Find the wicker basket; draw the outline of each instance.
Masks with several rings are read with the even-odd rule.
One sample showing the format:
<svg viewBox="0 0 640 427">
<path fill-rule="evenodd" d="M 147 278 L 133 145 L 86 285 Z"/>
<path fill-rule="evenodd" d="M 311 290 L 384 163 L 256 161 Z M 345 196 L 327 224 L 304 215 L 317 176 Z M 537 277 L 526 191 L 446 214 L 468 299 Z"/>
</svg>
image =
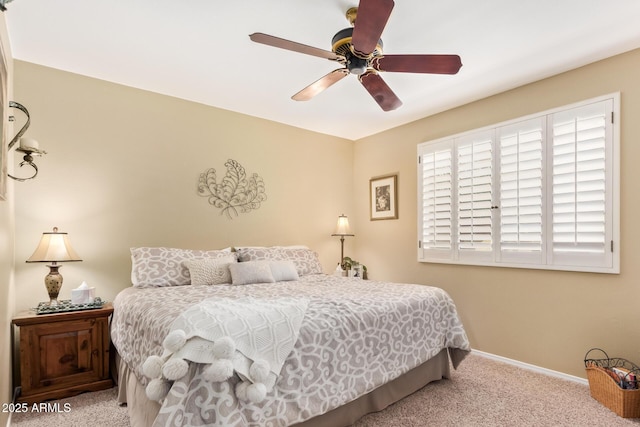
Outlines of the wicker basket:
<svg viewBox="0 0 640 427">
<path fill-rule="evenodd" d="M 592 348 L 585 356 L 585 366 L 590 389 L 591 396 L 621 417 L 626 418 L 640 418 L 640 389 L 624 389 L 613 379 L 608 370 L 610 368 L 623 368 L 627 371 L 640 375 L 640 368 L 627 360 L 619 358 L 609 358 L 607 354 L 602 350 L 597 348 Z M 590 359 L 587 357 L 590 352 L 596 350 L 600 351 L 605 354 L 605 359 Z"/>
</svg>

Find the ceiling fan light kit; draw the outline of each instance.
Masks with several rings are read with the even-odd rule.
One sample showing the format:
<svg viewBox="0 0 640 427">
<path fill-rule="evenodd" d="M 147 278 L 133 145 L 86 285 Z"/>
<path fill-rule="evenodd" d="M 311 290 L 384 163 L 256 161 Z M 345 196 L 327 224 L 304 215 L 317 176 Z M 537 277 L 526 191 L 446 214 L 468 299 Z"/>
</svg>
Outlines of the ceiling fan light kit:
<svg viewBox="0 0 640 427">
<path fill-rule="evenodd" d="M 325 75 L 291 97 L 297 101 L 305 101 L 309 100 L 350 74 L 356 75 L 359 81 L 384 111 L 390 111 L 398 108 L 403 104 L 378 73 L 381 72 L 425 73 L 434 74 L 456 74 L 463 65 L 459 56 L 440 54 L 432 55 L 416 54 L 384 55 L 381 36 L 394 6 L 394 0 L 361 0 L 358 7 L 348 8 L 346 16 L 352 27 L 341 30 L 332 38 L 332 51 L 325 50 L 261 33 L 254 33 L 249 36 L 252 41 L 270 46 L 327 59 L 338 62 L 344 66 Z"/>
</svg>

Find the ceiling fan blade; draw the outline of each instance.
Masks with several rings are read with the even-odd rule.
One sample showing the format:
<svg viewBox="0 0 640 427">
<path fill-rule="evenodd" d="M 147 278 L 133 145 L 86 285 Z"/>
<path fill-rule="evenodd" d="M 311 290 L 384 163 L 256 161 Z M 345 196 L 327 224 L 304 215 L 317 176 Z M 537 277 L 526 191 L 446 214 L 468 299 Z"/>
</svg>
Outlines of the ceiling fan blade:
<svg viewBox="0 0 640 427">
<path fill-rule="evenodd" d="M 461 58 L 457 55 L 402 55 L 385 55 L 372 58 L 369 65 L 377 71 L 396 72 L 419 73 L 450 74 L 456 74 L 462 66 Z"/>
<path fill-rule="evenodd" d="M 347 69 L 341 68 L 333 71 L 324 76 L 292 96 L 292 99 L 298 101 L 306 101 L 311 99 L 318 94 L 348 75 L 349 73 Z"/>
<path fill-rule="evenodd" d="M 384 111 L 390 111 L 399 108 L 402 104 L 402 102 L 384 81 L 376 72 L 369 71 L 359 76 L 359 79 L 362 84 Z"/>
<path fill-rule="evenodd" d="M 388 20 L 394 5 L 394 0 L 361 0 L 358 8 L 356 21 L 354 25 L 352 40 L 352 45 L 357 53 L 366 57 L 374 51 Z"/>
<path fill-rule="evenodd" d="M 330 51 L 317 48 L 280 38 L 262 33 L 254 33 L 249 36 L 252 41 L 263 44 L 300 53 L 306 54 L 323 58 L 336 61 L 342 61 L 346 59 L 342 56 Z"/>
</svg>

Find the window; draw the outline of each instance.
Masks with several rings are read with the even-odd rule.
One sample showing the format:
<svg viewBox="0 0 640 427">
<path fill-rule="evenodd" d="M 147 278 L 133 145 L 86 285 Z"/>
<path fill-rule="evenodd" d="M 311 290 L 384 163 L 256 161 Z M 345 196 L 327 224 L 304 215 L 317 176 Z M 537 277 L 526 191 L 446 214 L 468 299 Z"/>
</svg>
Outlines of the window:
<svg viewBox="0 0 640 427">
<path fill-rule="evenodd" d="M 612 273 L 619 273 L 619 251 L 615 243 L 619 238 L 619 126 L 615 118 L 619 116 L 619 93 L 418 145 L 419 229 L 419 261 Z"/>
</svg>

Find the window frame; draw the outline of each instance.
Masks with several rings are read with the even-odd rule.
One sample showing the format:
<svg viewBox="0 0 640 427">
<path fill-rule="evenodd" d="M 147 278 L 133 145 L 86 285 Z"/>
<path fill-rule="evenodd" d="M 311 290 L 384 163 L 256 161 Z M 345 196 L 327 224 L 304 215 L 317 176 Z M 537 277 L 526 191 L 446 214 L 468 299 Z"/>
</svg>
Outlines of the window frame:
<svg viewBox="0 0 640 427">
<path fill-rule="evenodd" d="M 421 143 L 417 146 L 418 238 L 418 262 L 535 269 L 590 272 L 620 274 L 620 92 L 616 92 L 479 128 Z M 563 257 L 553 252 L 553 118 L 556 114 L 609 101 L 611 106 L 611 117 L 606 117 L 605 156 L 605 194 L 606 200 L 605 245 L 611 244 L 610 255 L 606 252 L 602 257 L 606 259 L 607 265 L 594 265 L 587 262 L 588 257 L 578 256 L 576 264 L 573 256 L 564 256 L 570 263 L 562 262 Z M 542 158 L 541 195 L 541 251 L 505 254 L 501 249 L 500 210 L 501 161 L 500 132 L 512 126 L 541 119 L 542 137 L 541 154 Z M 464 254 L 458 246 L 458 197 L 456 193 L 458 185 L 458 147 L 460 143 L 487 134 L 492 135 L 492 225 L 491 250 Z M 451 228 L 451 249 L 430 249 L 426 241 L 423 246 L 424 230 L 424 205 L 422 156 L 427 153 L 450 150 L 451 162 L 451 210 L 450 214 Z"/>
</svg>

